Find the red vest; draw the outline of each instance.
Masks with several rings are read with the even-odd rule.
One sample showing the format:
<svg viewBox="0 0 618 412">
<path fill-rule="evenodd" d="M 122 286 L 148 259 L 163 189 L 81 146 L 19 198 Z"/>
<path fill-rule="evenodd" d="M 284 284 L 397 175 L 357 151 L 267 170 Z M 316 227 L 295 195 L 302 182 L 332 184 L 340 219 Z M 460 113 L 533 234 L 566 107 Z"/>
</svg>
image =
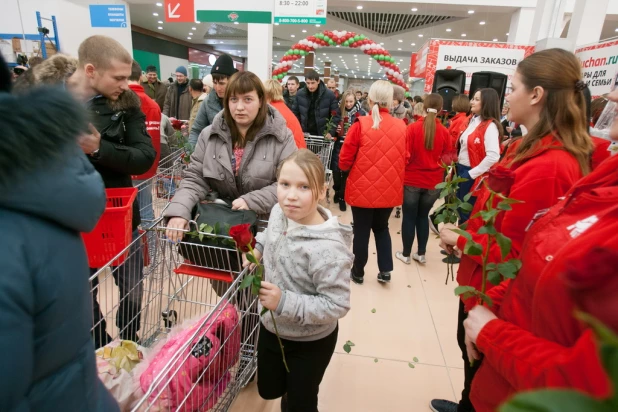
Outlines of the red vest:
<svg viewBox="0 0 618 412">
<path fill-rule="evenodd" d="M 141 101 L 141 110 L 146 116 L 145 126 L 147 131 L 151 138 L 153 146 L 156 152 L 156 158 L 151 168 L 144 174 L 137 176 L 132 176 L 132 179 L 137 180 L 143 180 L 151 178 L 156 175 L 160 159 L 161 149 L 160 137 L 161 133 L 160 129 L 161 121 L 161 111 L 159 105 L 145 93 L 143 86 L 130 84 L 129 88 L 138 95 Z"/>
<path fill-rule="evenodd" d="M 480 123 L 476 128 L 468 137 L 467 147 L 470 163 L 471 168 L 477 167 L 486 156 L 485 145 L 485 134 L 487 129 L 492 122 L 492 120 L 485 120 Z"/>
<path fill-rule="evenodd" d="M 451 138 L 451 144 L 454 149 L 457 147 L 457 143 L 462 134 L 467 128 L 471 117 L 466 115 L 466 113 L 459 113 L 452 118 L 451 123 L 448 130 Z"/>
</svg>

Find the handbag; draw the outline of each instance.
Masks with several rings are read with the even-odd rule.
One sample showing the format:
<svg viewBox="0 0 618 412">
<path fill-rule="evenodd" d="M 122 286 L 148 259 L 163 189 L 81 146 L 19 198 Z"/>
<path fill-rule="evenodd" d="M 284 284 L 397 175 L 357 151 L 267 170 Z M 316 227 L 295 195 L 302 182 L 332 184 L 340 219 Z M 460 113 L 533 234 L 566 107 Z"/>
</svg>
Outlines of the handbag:
<svg viewBox="0 0 618 412">
<path fill-rule="evenodd" d="M 257 214 L 250 210 L 232 210 L 231 205 L 223 201 L 215 203 L 198 203 L 192 211 L 193 221 L 196 222 L 198 231 L 212 235 L 189 236 L 181 243 L 178 250 L 180 254 L 194 265 L 211 269 L 239 273 L 242 269 L 242 260 L 233 240 L 220 236 L 229 236 L 229 231 L 232 226 L 248 223 L 254 236 L 257 228 Z"/>
</svg>

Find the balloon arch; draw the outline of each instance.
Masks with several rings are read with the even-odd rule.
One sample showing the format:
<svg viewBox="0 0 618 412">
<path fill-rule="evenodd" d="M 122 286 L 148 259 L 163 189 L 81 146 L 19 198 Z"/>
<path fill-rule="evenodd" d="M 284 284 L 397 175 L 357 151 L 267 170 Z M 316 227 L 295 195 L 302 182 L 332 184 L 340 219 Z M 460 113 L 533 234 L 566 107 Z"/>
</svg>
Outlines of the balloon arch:
<svg viewBox="0 0 618 412">
<path fill-rule="evenodd" d="M 294 62 L 309 53 L 323 47 L 340 45 L 344 47 L 357 48 L 362 50 L 365 54 L 370 56 L 381 66 L 385 69 L 386 78 L 392 83 L 401 86 L 407 91 L 409 90 L 400 71 L 395 59 L 390 54 L 383 46 L 369 39 L 364 35 L 346 31 L 325 31 L 321 32 L 300 41 L 291 47 L 280 60 L 280 61 L 275 67 L 272 75 L 274 79 L 280 82 L 288 73 Z"/>
</svg>

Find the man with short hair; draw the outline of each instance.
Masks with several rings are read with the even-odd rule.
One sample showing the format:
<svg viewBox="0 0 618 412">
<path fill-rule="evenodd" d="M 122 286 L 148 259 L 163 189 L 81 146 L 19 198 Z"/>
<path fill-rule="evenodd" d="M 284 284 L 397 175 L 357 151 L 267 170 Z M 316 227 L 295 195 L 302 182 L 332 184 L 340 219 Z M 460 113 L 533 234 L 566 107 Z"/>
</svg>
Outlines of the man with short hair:
<svg viewBox="0 0 618 412">
<path fill-rule="evenodd" d="M 359 90 L 355 92 L 356 97 L 357 101 L 361 101 L 363 96 L 363 95 L 362 91 Z"/>
<path fill-rule="evenodd" d="M 91 122 L 88 132 L 79 137 L 78 142 L 104 181 L 106 188 L 133 187 L 131 175 L 139 175 L 148 171 L 155 161 L 156 153 L 146 127 L 145 116 L 140 109 L 140 98 L 128 87 L 128 79 L 131 75 L 133 59 L 130 53 L 117 41 L 106 36 L 96 35 L 84 40 L 78 50 L 78 66 L 76 71 L 67 81 L 67 88 L 83 100 L 89 112 Z M 121 266 L 112 271 L 120 292 L 119 307 L 117 311 L 116 323 L 121 339 L 138 341 L 137 332 L 140 328 L 140 316 L 143 288 L 143 257 L 141 247 L 134 242 L 127 259 Z M 112 340 L 106 332 L 106 323 L 101 313 L 96 299 L 98 282 L 96 278 L 92 282 L 93 290 L 94 337 L 96 347 L 104 346 Z M 140 212 L 138 202 L 134 202 L 132 219 L 133 241 L 139 237 Z M 96 273 L 96 269 L 92 269 L 92 274 Z"/>
<path fill-rule="evenodd" d="M 189 125 L 189 131 L 191 129 L 200 107 L 203 101 L 207 98 L 207 94 L 203 92 L 204 84 L 201 80 L 197 79 L 193 79 L 190 83 L 190 92 L 192 99 L 192 105 L 190 118 Z"/>
<path fill-rule="evenodd" d="M 159 106 L 161 111 L 163 110 L 165 103 L 166 96 L 168 91 L 168 87 L 158 79 L 157 70 L 156 66 L 151 65 L 146 68 L 146 75 L 147 81 L 143 82 L 142 85 L 147 96 L 156 101 Z"/>
<path fill-rule="evenodd" d="M 301 90 L 297 94 L 296 99 L 292 111 L 300 121 L 303 132 L 318 136 L 325 136 L 328 140 L 336 135 L 336 130 L 340 120 L 340 112 L 338 103 L 334 93 L 327 89 L 315 70 L 311 70 L 305 75 L 306 88 Z M 327 121 L 332 118 L 331 127 L 327 130 Z"/>
<path fill-rule="evenodd" d="M 176 80 L 169 87 L 166 95 L 163 112 L 166 116 L 180 120 L 189 120 L 190 118 L 192 100 L 189 92 L 187 70 L 185 66 L 179 66 L 176 70 Z"/>
<path fill-rule="evenodd" d="M 215 117 L 223 108 L 223 100 L 230 77 L 238 71 L 234 66 L 234 60 L 228 55 L 223 53 L 215 62 L 211 71 L 213 82 L 213 89 L 209 94 L 204 103 L 200 105 L 199 109 L 191 129 L 189 138 L 189 142 L 195 148 L 199 136 L 203 129 L 212 124 Z"/>
<path fill-rule="evenodd" d="M 337 82 L 333 79 L 332 78 L 328 80 L 327 84 L 327 88 L 334 93 L 334 94 L 338 101 L 339 99 L 339 92 L 337 88 Z"/>
<path fill-rule="evenodd" d="M 296 95 L 299 89 L 300 84 L 299 79 L 295 76 L 289 76 L 286 83 L 287 87 L 283 94 L 283 98 L 287 106 L 292 110 L 294 103 L 296 99 Z"/>
</svg>

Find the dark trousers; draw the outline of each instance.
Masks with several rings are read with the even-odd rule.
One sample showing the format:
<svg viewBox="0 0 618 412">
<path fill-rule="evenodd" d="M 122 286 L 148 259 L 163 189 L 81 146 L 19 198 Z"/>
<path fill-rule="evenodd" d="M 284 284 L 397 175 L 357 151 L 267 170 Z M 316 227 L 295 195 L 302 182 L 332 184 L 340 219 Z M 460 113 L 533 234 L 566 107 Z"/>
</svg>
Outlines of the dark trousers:
<svg viewBox="0 0 618 412">
<path fill-rule="evenodd" d="M 461 397 L 461 400 L 458 406 L 458 412 L 474 412 L 475 410 L 470 400 L 470 392 L 473 379 L 481 364 L 481 360 L 475 360 L 474 366 L 470 366 L 470 362 L 467 353 L 465 342 L 465 329 L 463 324 L 468 314 L 465 312 L 463 303 L 460 299 L 459 306 L 458 321 L 457 336 L 458 344 L 462 352 L 462 357 L 464 361 L 464 373 L 465 377 L 464 386 Z"/>
<path fill-rule="evenodd" d="M 471 191 L 474 185 L 475 180 L 468 177 L 468 180 L 459 184 L 457 194 L 457 198 L 463 201 L 465 196 Z M 457 173 L 460 178 L 465 173 L 467 174 L 471 169 L 471 167 L 465 166 L 458 163 L 457 166 Z M 469 220 L 471 213 L 459 210 L 460 216 L 459 224 L 461 225 Z M 473 196 L 469 199 L 468 204 L 469 202 L 473 207 L 477 198 Z"/>
<path fill-rule="evenodd" d="M 349 172 L 344 172 L 339 169 L 339 156 L 341 149 L 343 145 L 343 141 L 337 141 L 334 146 L 332 155 L 331 168 L 333 175 L 333 188 L 335 192 L 334 197 L 335 201 L 343 200 L 345 195 L 345 190 L 348 176 Z"/>
<path fill-rule="evenodd" d="M 403 215 L 402 224 L 403 256 L 410 257 L 415 235 L 418 237 L 418 255 L 425 255 L 427 243 L 429 238 L 429 214 L 435 202 L 439 197 L 440 191 L 436 189 L 426 189 L 409 186 L 404 186 L 404 192 Z"/>
<path fill-rule="evenodd" d="M 137 333 L 141 326 L 141 312 L 143 289 L 143 278 L 144 260 L 141 242 L 133 242 L 126 260 L 120 266 L 111 268 L 115 283 L 119 289 L 119 302 L 116 317 L 116 325 L 119 330 L 121 339 L 125 340 L 138 341 Z M 93 312 L 93 326 L 92 335 L 97 349 L 111 342 L 112 339 L 106 331 L 107 326 L 106 320 L 101 311 L 97 298 L 99 280 L 95 277 L 91 286 L 92 290 Z M 133 234 L 133 241 L 140 237 L 137 229 Z M 96 273 L 99 269 L 91 269 L 91 276 Z M 117 299 L 113 298 L 109 300 L 116 305 Z M 105 300 L 106 296 L 102 293 L 101 298 Z"/>
<path fill-rule="evenodd" d="M 258 390 L 261 397 L 268 400 L 280 398 L 287 394 L 287 412 L 317 412 L 319 387 L 334 352 L 338 335 L 338 326 L 329 336 L 315 341 L 301 342 L 282 339 L 282 343 L 284 347 L 286 359 L 290 372 L 286 371 L 283 363 L 281 351 L 276 335 L 269 331 L 262 325 L 259 332 L 258 351 Z"/>
<path fill-rule="evenodd" d="M 393 208 L 362 208 L 353 206 L 352 210 L 354 225 L 353 252 L 355 256 L 352 270 L 355 276 L 360 277 L 364 277 L 364 269 L 368 259 L 368 252 L 370 235 L 373 230 L 377 250 L 378 266 L 380 272 L 391 272 L 393 269 L 392 244 L 388 224 Z"/>
</svg>

